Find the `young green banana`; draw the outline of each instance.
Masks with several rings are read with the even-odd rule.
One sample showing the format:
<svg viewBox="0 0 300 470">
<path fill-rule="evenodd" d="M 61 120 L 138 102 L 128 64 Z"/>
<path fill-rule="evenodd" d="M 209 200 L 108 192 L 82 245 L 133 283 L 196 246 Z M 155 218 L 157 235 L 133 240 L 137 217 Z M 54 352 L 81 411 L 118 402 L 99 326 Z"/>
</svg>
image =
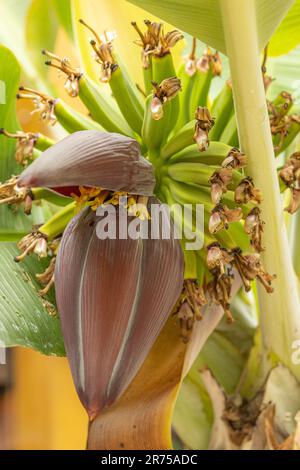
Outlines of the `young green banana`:
<svg viewBox="0 0 300 470">
<path fill-rule="evenodd" d="M 223 131 L 221 135 L 220 140 L 225 143 L 234 147 L 239 147 L 239 143 L 238 136 L 237 126 L 235 114 L 233 114 L 228 120 L 226 126 Z"/>
<path fill-rule="evenodd" d="M 234 107 L 232 89 L 230 83 L 226 82 L 218 96 L 214 99 L 211 110 L 211 114 L 215 120 L 214 126 L 212 128 L 210 132 L 210 140 L 219 140 L 223 130 L 234 111 Z"/>
<path fill-rule="evenodd" d="M 92 118 L 102 126 L 106 130 L 110 132 L 115 132 L 131 136 L 134 134 L 125 120 L 117 110 L 113 108 L 101 94 L 98 87 L 86 76 L 82 75 L 79 80 L 79 97 L 89 111 Z"/>
</svg>

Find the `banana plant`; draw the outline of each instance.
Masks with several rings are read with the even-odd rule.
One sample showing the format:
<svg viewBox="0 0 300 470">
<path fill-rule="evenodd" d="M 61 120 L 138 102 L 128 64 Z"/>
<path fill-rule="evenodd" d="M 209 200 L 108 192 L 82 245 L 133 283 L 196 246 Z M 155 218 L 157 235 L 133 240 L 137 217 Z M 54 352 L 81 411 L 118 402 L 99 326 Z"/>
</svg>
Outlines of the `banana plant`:
<svg viewBox="0 0 300 470">
<path fill-rule="evenodd" d="M 77 14 L 84 12 L 81 2 L 72 3 L 73 35 L 82 54 L 81 66 L 45 48 L 42 52 L 46 66 L 60 71 L 68 101 L 28 84 L 19 84 L 18 66 L 12 53 L 2 47 L 2 60 L 11 64 L 9 103 L 1 123 L 0 144 L 5 148 L 0 203 L 6 211 L 17 210 L 23 224 L 42 204 L 43 220 L 13 245 L 2 244 L 1 257 L 9 272 L 22 274 L 28 281 L 17 279 L 27 301 L 15 294 L 13 285 L 8 282 L 1 310 L 0 337 L 8 345 L 22 344 L 52 354 L 67 354 L 76 390 L 89 418 L 88 448 L 171 448 L 171 415 L 178 395 L 173 427 L 185 447 L 238 448 L 296 446 L 296 426 L 284 427 L 280 419 L 287 406 L 271 394 L 279 375 L 296 390 L 299 372 L 291 357 L 291 348 L 299 329 L 298 288 L 286 234 L 280 192 L 291 191 L 290 214 L 299 208 L 299 160 L 297 151 L 279 168 L 275 157 L 291 146 L 300 129 L 300 119 L 290 94 L 283 90 L 271 101 L 266 99 L 265 90 L 270 81 L 259 55 L 292 2 L 264 2 L 260 6 L 253 0 L 246 0 L 242 10 L 230 0 L 212 1 L 204 16 L 198 1 L 178 2 L 173 9 L 170 2 L 145 1 L 142 5 L 195 37 L 185 60 L 177 69 L 173 53 L 185 36 L 181 30 L 167 28 L 159 21 L 145 19 L 143 26 L 133 19 L 130 27 L 136 33 L 135 45 L 140 49 L 143 86 L 137 86 L 114 45 L 115 32 L 99 31 L 98 26 Z M 32 111 L 51 127 L 61 125 L 67 136 L 57 142 L 40 133 L 21 131 L 16 120 L 14 93 L 19 101 L 31 102 Z M 212 82 L 219 79 L 222 69 L 220 54 L 214 47 L 228 55 L 231 77 L 212 102 L 209 95 Z M 189 438 L 187 427 L 192 411 L 184 406 L 193 395 L 201 416 L 192 423 L 195 438 Z M 171 234 L 166 238 L 154 215 L 155 206 L 166 221 Z M 202 55 L 198 56 L 196 36 L 209 44 Z M 216 350 L 233 364 L 229 371 L 219 363 Z M 69 97 L 82 103 L 81 113 L 70 105 Z M 41 308 L 35 322 L 32 316 L 33 302 Z M 15 235 L 17 225 L 13 213 L 9 228 Z M 263 421 L 261 434 L 254 434 L 259 421 Z M 11 310 L 14 327 L 9 324 L 6 312 Z M 256 408 L 249 425 L 247 411 Z M 272 402 L 266 411 L 263 405 L 267 397 Z M 197 205 L 201 205 L 201 225 L 197 225 L 199 214 Z M 120 233 L 125 220 L 127 234 Z M 109 232 L 112 219 L 117 225 Z M 182 238 L 175 234 L 185 228 Z M 255 313 L 259 309 L 259 329 Z M 280 437 L 275 432 L 275 425 L 280 428 Z M 293 417 L 300 407 L 295 403 Z M 96 64 L 91 66 L 90 51 Z M 275 14 L 267 16 L 268 7 Z"/>
</svg>

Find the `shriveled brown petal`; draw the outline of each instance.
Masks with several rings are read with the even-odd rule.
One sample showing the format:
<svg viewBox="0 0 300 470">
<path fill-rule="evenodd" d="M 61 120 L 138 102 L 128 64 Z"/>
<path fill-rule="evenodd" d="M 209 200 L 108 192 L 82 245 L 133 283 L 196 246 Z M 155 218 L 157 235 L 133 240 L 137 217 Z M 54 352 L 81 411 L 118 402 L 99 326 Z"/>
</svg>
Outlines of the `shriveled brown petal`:
<svg viewBox="0 0 300 470">
<path fill-rule="evenodd" d="M 77 391 L 81 400 L 92 419 L 107 405 L 115 401 L 130 383 L 142 364 L 181 293 L 183 282 L 183 256 L 179 241 L 173 238 L 167 239 L 115 239 L 100 240 L 97 236 L 96 227 L 101 218 L 89 209 L 85 209 L 72 220 L 64 233 L 57 258 L 55 276 L 57 302 L 61 320 L 66 349 Z M 155 198 L 150 198 L 148 204 L 149 212 L 151 203 L 159 203 Z M 132 221 L 133 217 L 128 217 L 128 221 Z"/>
<path fill-rule="evenodd" d="M 133 194 L 152 195 L 155 182 L 152 165 L 140 155 L 140 146 L 135 140 L 116 133 L 109 133 L 92 130 L 86 130 L 73 133 L 48 149 L 21 174 L 18 181 L 19 186 L 34 187 L 57 187 L 80 186 L 100 187 L 104 189 L 116 191 L 125 191 Z"/>
<path fill-rule="evenodd" d="M 284 209 L 291 214 L 293 214 L 299 209 L 300 205 L 300 189 L 295 188 L 291 188 L 291 197 L 289 205 Z"/>
</svg>

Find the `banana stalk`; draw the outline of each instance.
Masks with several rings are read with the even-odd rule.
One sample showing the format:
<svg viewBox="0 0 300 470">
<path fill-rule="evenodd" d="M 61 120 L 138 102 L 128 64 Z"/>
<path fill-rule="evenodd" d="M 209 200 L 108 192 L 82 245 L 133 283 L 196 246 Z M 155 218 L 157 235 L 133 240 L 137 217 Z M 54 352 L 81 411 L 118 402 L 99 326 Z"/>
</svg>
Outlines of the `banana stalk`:
<svg viewBox="0 0 300 470">
<path fill-rule="evenodd" d="M 261 71 L 256 22 L 256 4 L 251 0 L 245 0 L 241 10 L 239 0 L 222 0 L 221 5 L 221 11 L 225 35 L 227 53 L 230 64 L 239 133 L 239 138 L 243 152 L 247 153 L 248 161 L 248 172 L 263 191 L 264 199 L 261 206 L 263 219 L 266 223 L 264 233 L 264 243 L 267 250 L 261 255 L 268 272 L 276 273 L 277 279 L 274 284 L 275 289 L 273 295 L 268 295 L 258 286 L 259 301 L 261 310 L 262 332 L 262 342 L 264 350 L 274 355 L 282 362 L 300 379 L 300 368 L 291 361 L 291 345 L 299 334 L 300 326 L 299 312 L 300 308 L 298 290 L 288 243 L 281 203 L 279 186 L 274 158 L 274 153 Z"/>
</svg>

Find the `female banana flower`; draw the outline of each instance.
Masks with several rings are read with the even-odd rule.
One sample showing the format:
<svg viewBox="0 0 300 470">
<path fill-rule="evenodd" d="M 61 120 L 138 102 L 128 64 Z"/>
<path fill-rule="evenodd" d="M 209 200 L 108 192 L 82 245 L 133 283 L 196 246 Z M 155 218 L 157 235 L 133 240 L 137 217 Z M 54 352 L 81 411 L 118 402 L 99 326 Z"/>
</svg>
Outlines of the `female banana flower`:
<svg viewBox="0 0 300 470">
<path fill-rule="evenodd" d="M 155 183 L 151 164 L 141 156 L 138 143 L 132 139 L 116 134 L 93 131 L 83 131 L 72 134 L 50 148 L 21 174 L 17 182 L 20 187 L 35 187 L 41 185 L 52 188 L 57 185 L 66 189 L 76 186 L 84 186 L 90 193 L 94 208 L 86 207 L 73 218 L 65 230 L 59 247 L 54 275 L 56 286 L 56 297 L 66 349 L 78 394 L 91 420 L 106 406 L 116 400 L 129 384 L 142 364 L 181 293 L 183 282 L 183 255 L 179 241 L 175 239 L 170 231 L 171 237 L 167 239 L 160 236 L 154 240 L 150 236 L 152 221 L 148 224 L 149 238 L 99 238 L 97 234 L 98 223 L 105 218 L 96 214 L 95 209 L 104 200 L 98 196 L 104 193 L 108 202 L 113 199 L 107 190 L 114 191 L 114 199 L 125 192 L 147 197 L 142 198 L 150 214 L 152 204 L 160 204 L 157 198 L 151 196 Z M 129 201 L 127 209 L 118 205 L 116 212 L 117 226 L 121 224 L 121 211 L 125 211 L 128 224 L 138 217 L 137 213 L 129 216 L 131 206 Z M 93 191 L 96 186 L 100 191 Z"/>
</svg>

